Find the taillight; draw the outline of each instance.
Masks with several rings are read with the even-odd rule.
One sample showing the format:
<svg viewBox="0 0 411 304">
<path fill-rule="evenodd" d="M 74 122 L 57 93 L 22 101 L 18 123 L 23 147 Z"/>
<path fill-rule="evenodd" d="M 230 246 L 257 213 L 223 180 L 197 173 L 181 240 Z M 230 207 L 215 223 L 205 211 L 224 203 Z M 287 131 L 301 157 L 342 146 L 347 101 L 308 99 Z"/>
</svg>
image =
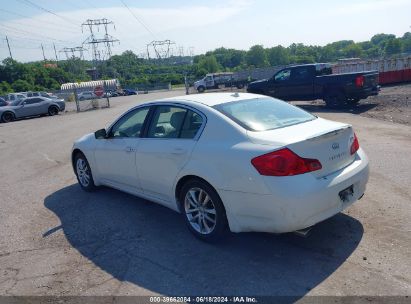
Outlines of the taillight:
<svg viewBox="0 0 411 304">
<path fill-rule="evenodd" d="M 351 155 L 352 155 L 357 152 L 357 151 L 359 148 L 359 142 L 357 137 L 355 133 L 354 134 L 354 140 L 352 144 L 351 143 L 351 147 L 350 149 Z"/>
<path fill-rule="evenodd" d="M 251 160 L 252 165 L 254 166 L 261 175 L 272 176 L 289 176 L 301 174 L 318 170 L 320 170 L 322 167 L 321 163 L 316 159 L 312 159 L 302 158 L 287 148 L 283 149 L 266 154 L 256 157 Z"/>
<path fill-rule="evenodd" d="M 364 83 L 364 76 L 362 75 L 358 76 L 357 76 L 355 80 L 355 83 L 357 87 L 363 87 Z"/>
</svg>

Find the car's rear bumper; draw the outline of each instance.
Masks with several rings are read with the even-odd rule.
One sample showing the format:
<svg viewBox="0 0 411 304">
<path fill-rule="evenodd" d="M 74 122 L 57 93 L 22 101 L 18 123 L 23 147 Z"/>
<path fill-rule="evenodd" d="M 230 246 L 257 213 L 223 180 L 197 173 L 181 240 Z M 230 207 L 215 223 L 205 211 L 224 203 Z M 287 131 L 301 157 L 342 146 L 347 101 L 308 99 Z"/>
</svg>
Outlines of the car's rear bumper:
<svg viewBox="0 0 411 304">
<path fill-rule="evenodd" d="M 231 231 L 236 232 L 256 231 L 278 233 L 289 232 L 306 228 L 324 220 L 340 212 L 362 197 L 365 191 L 369 173 L 368 158 L 360 148 L 353 163 L 346 167 L 325 177 L 317 178 L 311 174 L 286 177 L 263 177 L 264 181 L 272 194 L 256 194 L 233 191 L 218 190 L 224 203 Z M 339 192 L 353 185 L 353 194 L 345 203 L 340 199 Z"/>
<path fill-rule="evenodd" d="M 365 99 L 370 96 L 375 96 L 379 94 L 380 90 L 380 86 L 378 85 L 379 86 L 369 87 L 365 88 L 359 92 L 353 92 L 352 94 L 348 94 L 350 95 L 350 97 L 356 98 Z"/>
</svg>

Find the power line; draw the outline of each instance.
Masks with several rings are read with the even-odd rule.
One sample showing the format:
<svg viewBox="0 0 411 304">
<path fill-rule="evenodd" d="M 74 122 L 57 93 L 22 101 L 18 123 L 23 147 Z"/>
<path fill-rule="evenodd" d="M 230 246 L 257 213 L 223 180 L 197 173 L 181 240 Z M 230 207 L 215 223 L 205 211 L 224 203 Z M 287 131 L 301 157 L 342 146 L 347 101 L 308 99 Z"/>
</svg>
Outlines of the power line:
<svg viewBox="0 0 411 304">
<path fill-rule="evenodd" d="M 8 23 L 12 23 L 14 25 L 27 26 L 25 27 L 30 26 L 30 25 L 17 22 L 13 20 Z M 63 31 L 67 33 L 72 33 L 70 34 L 77 33 L 78 35 L 78 32 L 73 31 L 66 29 L 56 29 L 59 31 Z M 51 30 L 50 29 L 50 27 L 46 27 L 43 25 L 41 26 L 39 27 L 41 27 L 45 29 Z"/>
<path fill-rule="evenodd" d="M 68 18 L 61 16 L 57 14 L 52 11 L 45 8 L 41 6 L 36 4 L 29 0 L 18 0 L 21 2 L 23 1 L 28 4 L 38 9 L 53 15 L 61 19 L 67 21 L 65 22 L 73 23 L 73 21 Z"/>
<path fill-rule="evenodd" d="M 44 42 L 44 39 L 29 38 L 26 36 L 18 36 L 15 34 L 13 33 L 11 36 L 8 32 L 8 37 L 17 40 L 21 40 L 24 44 L 26 46 L 28 41 L 37 42 Z M 56 42 L 56 43 L 60 44 L 64 44 L 61 42 Z M 18 32 L 17 34 L 19 34 Z M 45 45 L 47 45 L 46 43 Z"/>
<path fill-rule="evenodd" d="M 27 31 L 20 29 L 9 26 L 8 25 L 0 24 L 0 26 L 12 31 L 19 33 L 19 32 L 25 34 L 34 35 L 40 37 L 42 37 L 46 39 L 63 42 L 71 42 L 66 40 L 62 40 L 58 39 L 43 35 L 28 31 Z"/>
<path fill-rule="evenodd" d="M 135 15 L 133 11 L 129 8 L 123 0 L 120 0 L 122 3 L 128 10 L 131 14 L 145 29 L 155 38 L 156 38 L 156 36 L 144 23 L 139 17 Z"/>
<path fill-rule="evenodd" d="M 20 17 L 34 20 L 33 17 L 32 17 L 18 13 L 14 12 L 1 8 L 0 7 L 0 11 L 2 11 L 12 15 L 18 16 Z M 37 19 L 34 21 L 50 25 L 61 27 L 68 28 L 65 26 L 60 24 L 47 21 L 39 20 Z M 70 26 L 74 29 L 75 28 L 78 30 L 78 27 L 72 25 Z M 73 34 L 74 32 L 74 30 L 73 29 Z M 11 21 L 14 22 L 16 21 Z"/>
</svg>

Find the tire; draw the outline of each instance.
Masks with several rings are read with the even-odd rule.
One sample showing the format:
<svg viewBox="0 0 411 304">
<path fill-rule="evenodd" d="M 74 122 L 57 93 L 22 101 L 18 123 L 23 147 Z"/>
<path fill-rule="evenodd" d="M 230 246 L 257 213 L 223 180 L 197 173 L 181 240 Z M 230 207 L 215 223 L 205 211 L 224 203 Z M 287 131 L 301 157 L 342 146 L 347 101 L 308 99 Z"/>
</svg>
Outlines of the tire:
<svg viewBox="0 0 411 304">
<path fill-rule="evenodd" d="M 198 93 L 203 93 L 205 91 L 205 87 L 203 86 L 201 86 L 197 88 Z"/>
<path fill-rule="evenodd" d="M 357 105 L 359 103 L 360 99 L 358 98 L 351 98 L 347 100 L 347 103 L 350 105 Z"/>
<path fill-rule="evenodd" d="M 3 123 L 7 123 L 13 121 L 15 119 L 15 115 L 11 112 L 6 112 L 2 114 L 1 119 L 1 120 Z"/>
<path fill-rule="evenodd" d="M 214 188 L 204 181 L 197 179 L 192 179 L 185 183 L 181 191 L 179 199 L 183 216 L 189 229 L 195 236 L 201 240 L 209 242 L 217 241 L 225 235 L 228 227 L 225 209 L 221 200 Z"/>
<path fill-rule="evenodd" d="M 332 108 L 334 108 L 345 105 L 347 103 L 347 99 L 345 95 L 342 92 L 336 91 L 328 93 L 327 94 L 324 99 L 325 102 L 327 107 Z"/>
<path fill-rule="evenodd" d="M 240 83 L 239 85 L 238 83 L 236 87 L 239 89 L 243 89 L 244 88 L 244 84 Z"/>
<path fill-rule="evenodd" d="M 81 188 L 86 191 L 89 192 L 96 190 L 96 186 L 95 186 L 90 166 L 86 158 L 83 153 L 79 152 L 75 155 L 74 159 L 74 163 L 73 165 L 78 182 Z"/>
<path fill-rule="evenodd" d="M 51 116 L 58 115 L 59 111 L 58 107 L 54 106 L 50 106 L 48 109 L 48 115 Z"/>
</svg>

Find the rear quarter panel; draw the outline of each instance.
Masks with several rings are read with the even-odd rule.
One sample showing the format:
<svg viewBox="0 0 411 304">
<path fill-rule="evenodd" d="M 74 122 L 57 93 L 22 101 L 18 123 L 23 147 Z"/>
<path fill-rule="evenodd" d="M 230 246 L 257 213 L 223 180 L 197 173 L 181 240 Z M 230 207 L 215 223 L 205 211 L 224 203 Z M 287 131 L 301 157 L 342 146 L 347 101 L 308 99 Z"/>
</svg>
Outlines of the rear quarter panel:
<svg viewBox="0 0 411 304">
<path fill-rule="evenodd" d="M 245 130 L 219 112 L 215 111 L 216 113 L 208 113 L 207 118 L 207 124 L 196 145 L 189 161 L 176 178 L 175 185 L 183 177 L 189 175 L 194 175 L 203 178 L 208 182 L 218 191 L 219 189 L 257 193 L 266 193 L 268 191 L 262 182 L 260 176 L 251 163 L 252 158 L 273 149 L 273 146 L 259 145 L 250 142 Z"/>
</svg>

